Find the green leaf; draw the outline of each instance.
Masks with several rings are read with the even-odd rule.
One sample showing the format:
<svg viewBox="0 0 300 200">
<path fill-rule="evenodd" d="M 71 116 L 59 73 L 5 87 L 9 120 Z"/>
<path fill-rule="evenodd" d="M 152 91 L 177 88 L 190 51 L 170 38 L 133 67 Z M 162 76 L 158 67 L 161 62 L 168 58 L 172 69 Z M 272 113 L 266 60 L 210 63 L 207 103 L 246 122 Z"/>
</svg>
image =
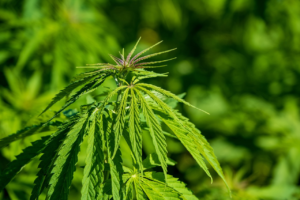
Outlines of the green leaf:
<svg viewBox="0 0 300 200">
<path fill-rule="evenodd" d="M 103 134 L 100 120 L 97 115 L 96 110 L 92 114 L 90 118 L 91 122 L 90 128 L 88 134 L 88 145 L 87 150 L 86 165 L 84 169 L 82 184 L 82 200 L 92 200 L 97 199 L 101 192 L 102 186 L 101 186 L 104 180 L 104 173 L 103 175 L 104 167 L 104 155 L 103 142 L 101 136 Z"/>
<path fill-rule="evenodd" d="M 35 184 L 30 197 L 30 200 L 36 200 L 42 192 L 44 188 L 48 185 L 50 177 L 50 173 L 53 166 L 55 160 L 57 156 L 57 152 L 66 136 L 69 131 L 71 126 L 74 125 L 74 121 L 70 121 L 72 122 L 67 123 L 61 127 L 58 131 L 51 135 L 50 139 L 45 142 L 45 148 L 42 152 L 43 154 L 40 159 L 41 163 L 40 161 L 39 167 L 40 169 L 34 182 L 34 184 Z"/>
<path fill-rule="evenodd" d="M 174 99 L 191 107 L 199 110 L 207 114 L 210 114 L 205 111 L 194 106 L 184 100 L 172 93 L 161 88 L 150 84 L 140 83 L 136 85 L 139 86 L 150 88 L 165 95 Z"/>
<path fill-rule="evenodd" d="M 130 60 L 130 64 L 132 64 L 135 60 L 136 59 L 141 55 L 143 54 L 152 48 L 163 42 L 164 41 L 161 41 L 153 45 L 146 49 L 145 49 L 137 54 Z"/>
<path fill-rule="evenodd" d="M 133 181 L 132 179 L 129 179 L 126 184 L 125 187 L 126 187 L 125 191 L 126 190 L 125 192 L 126 200 L 130 200 L 134 199 L 134 194 L 133 183 L 132 185 Z"/>
<path fill-rule="evenodd" d="M 168 53 L 168 52 L 176 50 L 178 48 L 173 48 L 175 49 L 172 49 L 156 53 L 151 54 L 146 56 L 144 56 L 135 60 L 133 63 L 134 64 L 135 64 L 143 60 L 156 56 L 161 54 Z"/>
<path fill-rule="evenodd" d="M 120 91 L 126 88 L 128 88 L 128 86 L 120 86 L 116 88 L 108 94 L 106 98 L 104 99 L 102 103 L 99 107 L 99 111 L 103 111 L 105 107 L 109 102 L 110 99 Z"/>
<path fill-rule="evenodd" d="M 115 138 L 115 143 L 113 152 L 112 156 L 113 158 L 118 148 L 121 136 L 122 136 L 125 124 L 126 108 L 128 95 L 129 89 L 128 87 L 124 92 L 120 103 L 117 116 L 114 130 Z"/>
<path fill-rule="evenodd" d="M 166 65 L 161 65 L 159 66 L 138 66 L 134 68 L 139 69 L 153 68 L 158 68 L 168 66 Z"/>
<path fill-rule="evenodd" d="M 146 68 L 146 65 L 149 65 L 159 63 L 165 62 L 176 59 L 176 57 L 173 58 L 164 60 L 157 61 L 153 61 L 149 62 L 139 63 L 134 66 L 137 68 Z M 149 68 L 153 67 L 152 68 L 157 66 L 152 66 Z"/>
<path fill-rule="evenodd" d="M 130 186 L 133 186 L 136 195 L 136 199 L 139 200 L 155 199 L 156 200 L 195 200 L 199 198 L 195 197 L 190 190 L 186 188 L 185 184 L 172 176 L 170 175 L 165 176 L 164 173 L 151 171 L 152 172 L 145 172 L 145 176 L 141 179 L 141 174 L 132 173 L 128 173 L 123 175 L 123 181 L 126 182 L 126 194 L 130 194 L 128 195 L 131 196 L 131 190 Z M 165 184 L 167 181 L 167 185 Z"/>
<path fill-rule="evenodd" d="M 168 106 L 174 109 L 177 105 L 178 103 L 178 101 L 172 98 L 168 98 L 164 100 L 163 100 Z M 180 98 L 182 99 L 186 94 L 187 93 L 183 93 L 176 96 Z"/>
<path fill-rule="evenodd" d="M 59 149 L 57 158 L 56 158 L 53 169 L 51 171 L 52 175 L 49 182 L 49 189 L 47 195 L 47 200 L 63 200 L 68 198 L 69 189 L 71 182 L 73 178 L 73 174 L 76 169 L 76 164 L 78 159 L 78 155 L 85 131 L 86 126 L 88 121 L 88 115 L 86 114 L 81 117 L 69 132 L 66 138 L 63 143 L 62 147 Z"/>
<path fill-rule="evenodd" d="M 39 124 L 24 128 L 25 129 L 20 130 L 16 133 L 10 135 L 0 140 L 0 148 L 2 148 L 5 146 L 6 146 L 12 142 L 16 141 L 17 140 L 22 139 L 26 137 L 30 136 L 34 134 L 44 132 L 51 131 L 50 126 L 58 126 L 62 124 L 61 122 L 57 121 L 53 122 L 52 122 L 45 126 L 44 125 L 43 127 L 44 123 Z"/>
<path fill-rule="evenodd" d="M 166 184 L 150 180 L 146 178 L 145 177 L 142 181 L 141 188 L 142 186 L 143 190 L 148 197 L 149 199 L 166 200 L 180 200 L 180 194 L 170 187 L 169 188 Z"/>
<path fill-rule="evenodd" d="M 144 192 L 141 186 L 141 181 L 140 183 L 139 179 L 134 179 L 134 186 L 136 194 L 136 196 L 137 200 L 148 200 L 148 198 L 146 194 Z"/>
<path fill-rule="evenodd" d="M 175 120 L 169 117 L 164 116 L 163 111 L 158 109 L 157 110 L 161 112 L 155 112 L 160 118 L 171 130 L 186 148 L 188 150 L 199 165 L 211 179 L 212 181 L 212 178 L 209 171 L 197 147 L 197 146 L 190 135 L 190 134 L 186 129 L 182 128 L 181 124 L 176 123 Z"/>
<path fill-rule="evenodd" d="M 202 156 L 206 159 L 215 170 L 225 183 L 229 193 L 231 195 L 230 189 L 227 183 L 225 178 L 221 167 L 216 157 L 212 148 L 204 137 L 198 129 L 186 118 L 174 110 L 173 111 L 181 122 L 180 124 L 170 118 L 167 117 L 162 114 L 163 111 L 157 108 L 153 108 L 159 112 L 154 112 L 159 115 L 162 120 L 173 132 L 189 151 L 198 163 L 206 172 L 209 176 L 208 171 L 204 162 L 199 156 L 199 153 L 194 152 L 200 152 Z M 182 128 L 181 123 L 186 128 L 184 129 Z"/>
<path fill-rule="evenodd" d="M 149 131 L 152 138 L 153 144 L 154 146 L 160 162 L 165 175 L 167 175 L 167 162 L 166 164 L 167 158 L 167 150 L 166 145 L 167 147 L 166 140 L 164 134 L 163 134 L 159 123 L 156 118 L 152 110 L 145 99 L 142 95 L 138 90 L 135 90 L 139 98 L 141 105 L 143 114 L 144 114 Z"/>
<path fill-rule="evenodd" d="M 100 77 L 98 77 L 93 80 L 87 84 L 78 91 L 72 96 L 70 98 L 60 110 L 56 112 L 56 113 L 48 122 L 50 121 L 66 108 L 73 103 L 81 96 L 95 89 L 99 86 L 105 81 L 108 76 L 107 74 L 106 76 Z"/>
<path fill-rule="evenodd" d="M 134 52 L 141 38 L 142 37 L 140 37 L 132 50 L 131 50 L 126 59 L 126 64 L 128 64 L 130 60 L 130 59 Z"/>
<path fill-rule="evenodd" d="M 22 153 L 17 156 L 16 155 L 16 160 L 12 161 L 2 173 L 1 171 L 0 178 L 0 190 L 1 192 L 4 188 L 25 165 L 29 162 L 35 157 L 39 155 L 45 147 L 46 140 L 47 141 L 50 137 L 51 136 L 48 136 L 44 137 L 40 140 L 33 142 L 32 145 L 24 149 Z"/>
<path fill-rule="evenodd" d="M 144 168 L 145 169 L 149 169 L 154 167 L 161 166 L 160 163 L 159 159 L 156 153 L 151 153 L 153 154 L 149 154 L 146 159 L 144 159 L 142 163 Z M 177 163 L 176 162 L 169 158 L 167 158 L 167 164 L 173 166 Z"/>
<path fill-rule="evenodd" d="M 45 112 L 57 102 L 61 100 L 63 98 L 69 95 L 73 90 L 82 85 L 86 83 L 92 79 L 96 76 L 98 75 L 98 73 L 94 74 L 94 72 L 92 75 L 86 76 L 81 79 L 77 81 L 73 82 L 67 86 L 67 87 L 62 90 L 54 97 L 49 105 L 44 109 L 40 115 L 41 115 Z M 93 82 L 99 78 L 96 78 Z"/>
<path fill-rule="evenodd" d="M 100 73 L 103 73 L 101 69 L 96 69 L 94 70 L 93 70 L 81 73 L 72 78 L 71 83 L 71 84 L 75 82 L 77 82 L 88 77 L 98 74 L 96 75 L 100 75 Z"/>
<path fill-rule="evenodd" d="M 131 148 L 140 173 L 142 174 L 143 167 L 142 162 L 142 134 L 140 125 L 139 108 L 136 96 L 135 95 L 134 90 L 131 89 L 131 98 L 130 107 L 128 124 L 129 128 L 129 134 L 131 146 L 133 148 Z"/>
<path fill-rule="evenodd" d="M 112 184 L 111 179 L 107 179 L 109 180 L 106 180 L 104 184 L 103 191 L 104 192 L 100 193 L 98 200 L 107 200 L 111 199 L 112 193 Z"/>
<path fill-rule="evenodd" d="M 185 117 L 180 114 L 181 113 L 175 112 L 178 117 L 179 118 L 183 121 L 186 127 L 191 131 L 190 134 L 192 134 L 192 138 L 197 146 L 198 149 L 201 153 L 214 169 L 222 179 L 226 185 L 229 193 L 231 197 L 231 192 L 229 187 L 224 176 L 222 169 L 218 161 L 216 156 L 215 156 L 213 148 L 210 145 L 205 138 L 201 133 L 195 126 L 193 123 L 189 122 L 189 120 Z"/>
<path fill-rule="evenodd" d="M 147 94 L 160 106 L 162 110 L 161 111 L 168 115 L 171 119 L 162 118 L 162 119 L 166 124 L 174 133 L 183 144 L 193 156 L 195 158 L 197 162 L 211 179 L 213 179 L 212 178 L 202 157 L 201 156 L 198 152 L 198 150 L 197 146 L 190 136 L 185 136 L 191 133 L 187 126 L 185 126 L 184 122 L 180 120 L 174 111 L 166 104 L 152 93 L 143 87 L 137 86 L 137 88 L 143 91 Z M 162 115 L 159 116 L 162 117 Z"/>
<path fill-rule="evenodd" d="M 107 146 L 108 158 L 108 162 L 110 166 L 111 183 L 112 191 L 112 195 L 114 199 L 115 200 L 119 200 L 123 199 L 123 193 L 121 192 L 122 182 L 122 175 L 123 173 L 121 153 L 119 149 L 117 151 L 113 159 L 112 155 L 114 150 L 115 144 L 115 136 L 113 130 L 113 123 L 112 125 L 113 117 L 111 112 L 108 114 L 110 115 L 110 119 L 103 118 Z"/>
<path fill-rule="evenodd" d="M 169 76 L 167 74 L 169 73 L 159 74 L 161 73 L 157 73 L 150 71 L 141 70 L 137 71 L 133 71 L 132 73 L 136 76 L 138 77 L 133 77 L 132 83 L 134 84 L 138 82 L 143 79 L 157 77 L 165 77 Z"/>
<path fill-rule="evenodd" d="M 178 178 L 174 178 L 173 176 L 169 175 L 167 177 L 168 187 L 172 188 L 173 189 L 180 194 L 180 197 L 185 200 L 198 200 L 198 198 L 194 196 L 190 190 L 186 188 L 185 184 L 184 183 L 179 181 Z M 145 178 L 147 178 L 151 180 L 159 183 L 162 184 L 165 182 L 164 178 L 164 174 L 159 172 L 146 172 L 145 174 Z"/>
</svg>

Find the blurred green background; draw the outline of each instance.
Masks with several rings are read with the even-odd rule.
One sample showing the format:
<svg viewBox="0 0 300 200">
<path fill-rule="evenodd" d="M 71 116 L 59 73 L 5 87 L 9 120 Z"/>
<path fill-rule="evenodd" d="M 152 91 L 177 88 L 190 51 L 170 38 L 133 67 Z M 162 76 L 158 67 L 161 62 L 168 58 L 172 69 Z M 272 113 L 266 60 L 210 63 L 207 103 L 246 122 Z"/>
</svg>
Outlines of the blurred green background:
<svg viewBox="0 0 300 200">
<path fill-rule="evenodd" d="M 156 72 L 170 72 L 169 77 L 148 81 L 178 94 L 186 92 L 186 100 L 212 114 L 208 115 L 181 105 L 177 108 L 199 128 L 214 148 L 233 193 L 233 199 L 253 199 L 296 200 L 300 198 L 300 115 L 299 103 L 300 87 L 296 85 L 300 74 L 300 0 L 150 0 L 146 1 L 112 0 L 65 0 L 57 1 L 21 0 L 17 1 L 0 0 L 0 139 L 28 125 L 35 124 L 52 115 L 59 105 L 45 116 L 38 118 L 38 115 L 57 92 L 65 87 L 74 75 L 85 71 L 74 67 L 88 63 L 111 62 L 108 53 L 116 55 L 124 46 L 127 53 L 141 35 L 142 39 L 138 51 L 161 40 L 165 41 L 152 51 L 160 51 L 176 47 L 176 51 L 160 57 L 164 59 L 176 56 L 178 58 L 169 62 L 168 67 L 155 69 Z M 225 186 L 215 173 L 213 184 L 178 141 L 169 138 L 168 147 L 170 157 L 179 163 L 175 166 L 169 168 L 169 172 L 187 184 L 200 199 L 215 200 L 229 199 Z M 34 159 L 0 194 L 0 198 L 23 199 L 29 198 L 37 170 L 38 159 Z M 1 171 L 25 147 L 43 134 L 15 142 L 9 146 L 1 149 L 0 160 Z M 84 149 L 80 154 L 78 166 L 70 192 L 70 199 L 80 199 L 82 168 L 84 164 Z M 70 108 L 76 108 L 92 99 L 91 95 L 82 98 Z M 145 153 L 151 153 L 153 148 L 144 142 Z M 113 84 L 112 80 L 107 85 Z"/>
</svg>

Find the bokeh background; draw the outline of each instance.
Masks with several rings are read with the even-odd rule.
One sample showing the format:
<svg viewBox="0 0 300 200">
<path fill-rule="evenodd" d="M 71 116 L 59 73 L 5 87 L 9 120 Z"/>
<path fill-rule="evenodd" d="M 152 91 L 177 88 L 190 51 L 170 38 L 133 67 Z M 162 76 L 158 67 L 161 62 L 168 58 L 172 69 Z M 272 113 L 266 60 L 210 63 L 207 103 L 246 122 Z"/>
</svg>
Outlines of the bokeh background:
<svg viewBox="0 0 300 200">
<path fill-rule="evenodd" d="M 300 115 L 299 103 L 300 88 L 297 82 L 300 76 L 300 1 L 296 0 L 152 0 L 145 1 L 115 0 L 71 0 L 51 1 L 29 0 L 0 0 L 0 139 L 28 125 L 35 124 L 52 115 L 59 105 L 43 117 L 37 116 L 57 92 L 66 86 L 74 75 L 85 70 L 74 68 L 88 63 L 111 62 L 108 53 L 116 54 L 124 47 L 127 53 L 141 35 L 142 39 L 138 51 L 161 40 L 165 41 L 152 51 L 159 51 L 177 47 L 176 51 L 160 56 L 160 60 L 176 56 L 178 58 L 169 62 L 167 67 L 154 70 L 158 72 L 170 72 L 169 77 L 148 81 L 178 94 L 186 92 L 186 100 L 210 113 L 210 116 L 179 104 L 178 109 L 198 127 L 212 145 L 224 171 L 233 193 L 233 199 L 300 200 Z M 177 140 L 168 139 L 169 156 L 179 163 L 169 168 L 169 172 L 184 181 L 200 199 L 211 200 L 229 199 L 225 186 L 215 173 L 212 184 L 190 155 Z M 29 198 L 37 170 L 38 160 L 34 159 L 0 194 L 0 198 L 17 200 Z M 38 138 L 43 134 L 32 136 L 1 149 L 0 166 L 1 171 L 25 147 Z M 82 151 L 70 193 L 70 199 L 80 199 L 82 168 L 84 164 L 84 153 Z M 92 94 L 81 98 L 72 108 L 79 109 L 79 105 L 93 100 Z M 153 152 L 152 146 L 144 142 L 145 154 Z M 112 79 L 107 85 L 113 84 Z"/>
</svg>

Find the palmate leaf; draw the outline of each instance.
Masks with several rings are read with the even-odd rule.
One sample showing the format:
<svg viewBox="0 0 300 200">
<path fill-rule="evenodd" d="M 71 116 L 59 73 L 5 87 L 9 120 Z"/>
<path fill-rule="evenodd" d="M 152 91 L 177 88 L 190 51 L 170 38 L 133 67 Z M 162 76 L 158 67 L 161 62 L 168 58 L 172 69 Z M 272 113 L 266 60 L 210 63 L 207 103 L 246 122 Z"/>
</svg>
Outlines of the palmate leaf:
<svg viewBox="0 0 300 200">
<path fill-rule="evenodd" d="M 212 178 L 210 174 L 202 157 L 203 155 L 208 162 L 209 162 L 219 175 L 224 181 L 227 187 L 228 187 L 221 168 L 213 152 L 213 150 L 208 143 L 205 138 L 201 135 L 200 131 L 196 129 L 194 125 L 181 115 L 169 107 L 161 100 L 152 93 L 144 88 L 139 86 L 143 84 L 138 84 L 137 88 L 143 91 L 147 94 L 161 107 L 161 111 L 167 114 L 171 118 L 167 119 L 159 115 L 164 122 L 174 133 L 180 140 L 193 156 L 197 162 L 202 168 L 208 176 Z M 196 151 L 200 151 L 201 155 Z M 176 100 L 179 98 L 177 96 Z M 229 188 L 228 189 L 230 192 Z"/>
<path fill-rule="evenodd" d="M 57 121 L 53 122 L 48 123 L 50 124 L 45 125 L 42 123 L 37 125 L 33 125 L 29 127 L 27 127 L 19 131 L 4 138 L 0 139 L 0 148 L 6 146 L 12 142 L 32 135 L 38 133 L 50 131 L 50 126 L 52 126 L 56 127 L 62 124 L 61 122 Z"/>
<path fill-rule="evenodd" d="M 164 173 L 151 171 L 152 172 L 145 172 L 144 178 L 140 179 L 141 175 L 135 172 L 132 172 L 128 174 L 124 174 L 123 177 L 126 176 L 126 187 L 127 195 L 131 193 L 130 189 L 129 189 L 132 184 L 134 191 L 137 200 L 146 200 L 150 199 L 159 200 L 197 200 L 198 198 L 193 195 L 191 191 L 186 188 L 185 184 L 181 182 L 176 178 L 170 175 L 165 176 Z M 167 185 L 165 184 L 167 181 Z"/>
<path fill-rule="evenodd" d="M 49 189 L 47 193 L 47 200 L 64 200 L 68 198 L 69 189 L 71 182 L 73 178 L 73 174 L 76 169 L 76 164 L 78 159 L 77 156 L 80 149 L 80 144 L 82 143 L 84 134 L 85 134 L 86 126 L 88 122 L 88 114 L 81 116 L 76 123 L 69 132 L 61 147 L 58 152 L 58 154 L 53 167 L 51 171 L 51 177 L 49 183 Z"/>
<path fill-rule="evenodd" d="M 86 166 L 84 167 L 84 171 L 82 183 L 82 200 L 94 200 L 98 199 L 100 192 L 101 194 L 102 185 L 104 180 L 104 176 L 103 172 L 104 168 L 104 152 L 103 145 L 104 141 L 102 140 L 101 135 L 103 134 L 101 120 L 102 120 L 100 114 L 97 113 L 97 109 L 94 110 L 90 118 L 90 127 L 88 133 L 88 142 L 86 162 Z"/>
<path fill-rule="evenodd" d="M 190 135 L 185 129 L 183 129 L 171 119 L 168 120 L 161 118 L 164 123 L 169 127 L 181 142 L 191 154 L 196 161 L 199 165 L 211 179 L 212 182 L 212 177 L 206 165 L 204 160 L 197 147 L 197 146 Z"/>
<path fill-rule="evenodd" d="M 143 115 L 145 116 L 146 121 L 153 143 L 155 150 L 157 154 L 163 170 L 166 176 L 167 174 L 167 155 L 166 140 L 159 123 L 156 118 L 152 110 L 143 96 L 138 90 L 134 89 L 140 101 Z"/>
<path fill-rule="evenodd" d="M 190 190 L 186 188 L 185 184 L 172 176 L 171 175 L 167 175 L 168 188 L 169 187 L 173 189 L 180 194 L 180 199 L 189 200 L 198 200 L 198 198 L 194 196 Z M 145 174 L 145 178 L 147 178 L 152 181 L 155 182 L 162 184 L 164 184 L 165 180 L 164 174 L 159 172 L 146 172 Z"/>
<path fill-rule="evenodd" d="M 166 124 L 168 121 L 168 125 L 169 127 L 183 144 L 191 153 L 196 160 L 197 162 L 210 178 L 212 179 L 212 178 L 209 171 L 208 170 L 204 161 L 200 154 L 199 155 L 198 150 L 191 138 L 186 136 L 185 133 L 188 132 L 182 121 L 181 121 L 170 107 L 155 95 L 146 89 L 138 85 L 136 87 L 140 90 L 144 92 L 152 98 L 156 104 L 160 107 L 162 112 L 166 113 L 167 115 L 171 117 L 171 119 L 169 119 L 166 123 L 166 119 L 162 118 L 162 119 Z M 176 133 L 173 131 L 176 130 Z"/>
<path fill-rule="evenodd" d="M 152 107 L 155 111 L 155 112 L 165 124 L 169 127 L 182 143 L 188 150 L 200 166 L 207 174 L 207 175 L 211 177 L 209 172 L 202 157 L 203 156 L 210 164 L 215 170 L 218 174 L 223 180 L 227 188 L 230 195 L 231 193 L 219 163 L 216 157 L 212 148 L 198 129 L 196 129 L 194 125 L 186 118 L 174 110 L 173 109 L 173 113 L 177 116 L 177 119 L 181 120 L 181 124 L 172 119 L 170 116 L 166 115 L 162 109 L 156 107 Z M 186 128 L 182 128 L 182 123 L 183 125 Z"/>
<path fill-rule="evenodd" d="M 193 135 L 192 138 L 196 143 L 198 149 L 201 153 L 214 169 L 222 179 L 226 185 L 227 188 L 230 195 L 231 197 L 231 192 L 223 173 L 222 169 L 218 161 L 216 155 L 215 157 L 214 151 L 203 135 L 201 133 L 195 126 L 193 123 L 189 122 L 190 121 L 179 113 L 175 111 L 176 115 L 184 122 L 185 126 L 187 126 L 191 132 L 189 132 Z"/>
<path fill-rule="evenodd" d="M 38 199 L 39 196 L 45 187 L 48 185 L 50 177 L 50 173 L 53 166 L 55 160 L 57 156 L 57 152 L 62 143 L 71 127 L 73 126 L 76 121 L 77 117 L 73 117 L 71 121 L 63 125 L 58 131 L 51 135 L 51 137 L 45 143 L 45 148 L 42 152 L 43 154 L 40 159 L 41 162 L 40 162 L 39 166 L 40 170 L 37 175 L 37 177 L 34 182 L 34 187 L 31 194 L 30 199 L 30 200 L 34 200 Z"/>
<path fill-rule="evenodd" d="M 153 198 L 157 196 L 158 194 L 159 198 L 160 199 L 164 199 L 162 200 L 169 199 L 181 199 L 180 196 L 180 194 L 176 192 L 173 188 L 169 187 L 166 186 L 165 183 L 159 183 L 155 181 L 150 180 L 145 177 L 142 181 L 143 182 L 142 187 L 146 190 L 144 190 L 147 196 L 151 199 L 154 192 L 155 194 L 155 196 Z M 151 189 L 151 193 L 150 191 Z"/>
</svg>

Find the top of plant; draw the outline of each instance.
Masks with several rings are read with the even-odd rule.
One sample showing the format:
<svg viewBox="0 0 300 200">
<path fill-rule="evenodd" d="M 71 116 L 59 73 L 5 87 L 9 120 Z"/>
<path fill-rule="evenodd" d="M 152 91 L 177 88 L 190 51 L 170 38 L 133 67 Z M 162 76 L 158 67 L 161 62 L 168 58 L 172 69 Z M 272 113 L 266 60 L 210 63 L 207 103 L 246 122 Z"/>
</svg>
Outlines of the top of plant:
<svg viewBox="0 0 300 200">
<path fill-rule="evenodd" d="M 144 62 L 141 63 L 141 61 L 145 60 L 158 55 L 172 51 L 178 49 L 176 48 L 165 51 L 160 52 L 151 54 L 146 56 L 140 57 L 142 55 L 152 48 L 163 42 L 164 41 L 161 41 L 142 51 L 138 53 L 134 56 L 133 55 L 139 42 L 141 38 L 140 37 L 134 47 L 127 56 L 128 57 L 125 57 L 124 48 L 121 54 L 119 51 L 120 57 L 118 57 L 111 55 L 110 56 L 116 64 L 105 63 L 91 64 L 86 64 L 95 67 L 89 67 L 92 68 L 99 68 L 103 70 L 114 69 L 112 70 L 123 71 L 132 71 L 136 69 L 138 69 L 153 68 L 167 66 L 165 65 L 157 66 L 153 66 L 153 64 L 155 64 L 169 61 L 177 58 L 175 57 L 170 59 L 158 61 Z"/>
<path fill-rule="evenodd" d="M 23 166 L 33 158 L 41 154 L 40 170 L 37 176 L 31 199 L 36 200 L 44 188 L 48 188 L 46 199 L 54 200 L 59 199 L 67 199 L 74 172 L 76 168 L 77 157 L 80 150 L 80 146 L 86 135 L 88 145 L 86 153 L 86 164 L 84 168 L 82 194 L 82 199 L 112 199 L 116 200 L 123 199 L 155 199 L 197 199 L 186 187 L 171 176 L 167 174 L 167 165 L 171 163 L 167 155 L 167 147 L 166 136 L 176 138 L 183 144 L 206 174 L 212 179 L 204 158 L 208 162 L 223 180 L 230 192 L 220 165 L 210 145 L 198 129 L 175 109 L 175 105 L 179 102 L 202 111 L 201 109 L 195 107 L 176 95 L 159 87 L 149 84 L 139 82 L 143 79 L 167 75 L 145 70 L 144 68 L 151 68 L 159 66 L 152 65 L 170 60 L 147 62 L 140 62 L 154 56 L 174 50 L 174 49 L 139 57 L 158 43 L 133 56 L 137 43 L 126 59 L 123 51 L 120 58 L 110 56 L 117 64 L 98 64 L 92 65 L 95 70 L 80 74 L 64 89 L 60 91 L 42 113 L 46 111 L 64 97 L 69 97 L 67 101 L 48 122 L 22 130 L 0 141 L 0 147 L 16 140 L 47 129 L 50 126 L 58 126 L 57 131 L 51 135 L 43 138 L 25 149 L 8 167 L 0 176 L 0 190 L 20 171 Z M 82 112 L 70 118 L 64 123 L 49 122 L 81 96 L 93 91 L 103 84 L 106 79 L 112 75 L 115 79 L 117 87 L 108 91 L 104 100 L 83 106 Z M 146 160 L 142 160 L 142 131 L 149 131 L 155 151 Z M 129 168 L 123 164 L 120 148 L 121 137 L 123 137 L 130 148 L 133 165 Z M 148 172 L 154 166 L 161 166 L 163 173 Z M 163 131 L 162 124 L 166 125 L 172 133 Z M 118 95 L 116 101 L 111 100 L 114 95 Z M 72 92 L 77 88 L 77 92 Z"/>
<path fill-rule="evenodd" d="M 156 66 L 152 64 L 166 62 L 177 58 L 176 57 L 169 59 L 165 60 L 145 62 L 140 62 L 142 61 L 155 56 L 175 50 L 176 48 L 165 51 L 160 52 L 141 57 L 140 56 L 145 53 L 152 48 L 163 42 L 161 41 L 142 51 L 133 56 L 137 46 L 141 38 L 137 42 L 126 58 L 125 59 L 124 49 L 120 54 L 121 58 L 111 55 L 110 56 L 116 64 L 104 63 L 90 64 L 86 64 L 89 66 L 79 67 L 82 68 L 96 68 L 96 70 L 83 73 L 74 78 L 70 85 L 60 92 L 54 97 L 52 101 L 41 114 L 45 112 L 57 102 L 63 98 L 69 96 L 72 91 L 78 87 L 87 83 L 85 86 L 72 96 L 66 103 L 49 121 L 50 121 L 66 108 L 73 103 L 82 95 L 94 90 L 104 82 L 106 78 L 113 75 L 116 81 L 119 86 L 125 83 L 132 86 L 140 80 L 146 78 L 156 77 L 161 76 L 166 76 L 166 74 L 160 74 L 150 71 L 143 70 L 147 68 L 152 68 L 163 67 L 167 65 Z M 130 71 L 137 76 L 132 77 L 130 85 L 125 79 Z M 192 106 L 193 107 L 206 113 L 210 114 L 205 111 Z"/>
</svg>

